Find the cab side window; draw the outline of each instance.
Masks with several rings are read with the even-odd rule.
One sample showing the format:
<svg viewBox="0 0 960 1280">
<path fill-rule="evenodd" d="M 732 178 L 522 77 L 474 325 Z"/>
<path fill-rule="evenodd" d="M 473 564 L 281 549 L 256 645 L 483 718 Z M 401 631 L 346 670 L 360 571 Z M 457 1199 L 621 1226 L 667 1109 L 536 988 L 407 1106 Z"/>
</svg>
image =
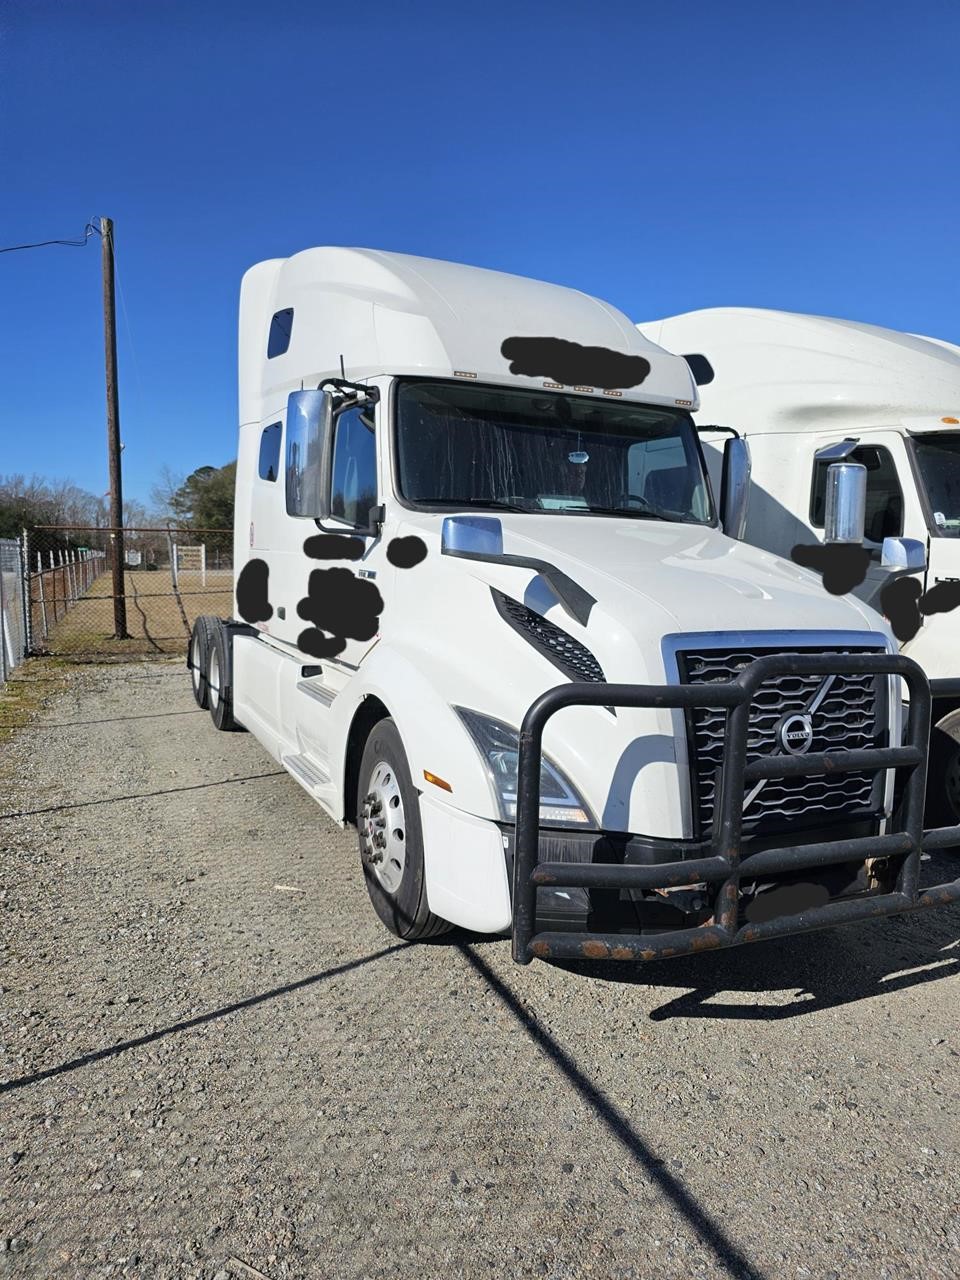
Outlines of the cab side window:
<svg viewBox="0 0 960 1280">
<path fill-rule="evenodd" d="M 332 466 L 331 501 L 331 516 L 356 525 L 366 525 L 370 508 L 377 504 L 376 444 L 372 410 L 358 406 L 343 410 L 336 418 Z"/>
<path fill-rule="evenodd" d="M 903 531 L 904 502 L 895 462 L 889 450 L 879 446 L 858 446 L 851 454 L 849 460 L 865 466 L 867 471 L 865 539 L 880 544 L 886 537 L 901 536 Z M 811 498 L 810 520 L 813 527 L 824 528 L 827 470 L 828 462 L 816 463 Z"/>
<path fill-rule="evenodd" d="M 272 482 L 277 480 L 279 472 L 282 427 L 280 423 L 275 423 L 264 428 L 261 436 L 258 467 L 259 478 Z"/>
</svg>

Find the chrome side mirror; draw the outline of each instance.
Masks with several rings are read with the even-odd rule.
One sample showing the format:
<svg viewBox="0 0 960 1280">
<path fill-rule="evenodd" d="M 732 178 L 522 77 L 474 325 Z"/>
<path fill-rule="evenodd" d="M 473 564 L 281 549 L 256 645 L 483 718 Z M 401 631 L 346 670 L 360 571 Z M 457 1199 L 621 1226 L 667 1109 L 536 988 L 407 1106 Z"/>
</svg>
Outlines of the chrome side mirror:
<svg viewBox="0 0 960 1280">
<path fill-rule="evenodd" d="M 926 567 L 926 550 L 922 541 L 916 539 L 901 537 L 887 537 L 882 542 L 881 563 L 882 567 L 907 573 L 923 572 Z"/>
<path fill-rule="evenodd" d="M 286 510 L 289 515 L 301 518 L 322 519 L 328 516 L 333 433 L 333 397 L 329 391 L 307 390 L 292 393 L 288 399 L 286 424 L 285 487 Z"/>
<path fill-rule="evenodd" d="M 720 504 L 721 521 L 724 534 L 741 541 L 745 533 L 752 463 L 747 442 L 737 435 L 727 440 L 724 445 Z"/>
<path fill-rule="evenodd" d="M 462 515 L 445 517 L 441 533 L 441 554 L 492 556 L 503 556 L 503 533 L 501 520 L 495 517 Z"/>
<path fill-rule="evenodd" d="M 863 465 L 844 461 L 833 463 L 827 467 L 824 542 L 829 543 L 862 544 L 865 529 L 867 470 Z"/>
</svg>

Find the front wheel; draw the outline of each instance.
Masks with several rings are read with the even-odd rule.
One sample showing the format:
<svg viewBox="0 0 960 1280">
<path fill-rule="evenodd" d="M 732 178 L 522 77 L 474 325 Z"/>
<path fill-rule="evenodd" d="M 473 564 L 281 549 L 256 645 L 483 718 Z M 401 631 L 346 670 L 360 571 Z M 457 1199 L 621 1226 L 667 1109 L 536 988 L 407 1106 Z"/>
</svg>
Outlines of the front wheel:
<svg viewBox="0 0 960 1280">
<path fill-rule="evenodd" d="M 418 796 L 412 784 L 400 735 L 392 718 L 376 723 L 365 745 L 359 772 L 357 803 L 357 823 L 360 854 L 368 893 L 374 908 L 384 925 L 397 936 L 411 941 L 437 936 L 453 926 L 429 910 L 426 894 L 422 831 L 420 822 Z"/>
<path fill-rule="evenodd" d="M 960 711 L 951 714 L 943 724 L 934 728 L 931 733 L 929 771 L 927 791 L 927 807 L 928 821 L 940 826 L 947 825 L 960 825 L 960 743 L 954 735 L 960 732 Z"/>
</svg>

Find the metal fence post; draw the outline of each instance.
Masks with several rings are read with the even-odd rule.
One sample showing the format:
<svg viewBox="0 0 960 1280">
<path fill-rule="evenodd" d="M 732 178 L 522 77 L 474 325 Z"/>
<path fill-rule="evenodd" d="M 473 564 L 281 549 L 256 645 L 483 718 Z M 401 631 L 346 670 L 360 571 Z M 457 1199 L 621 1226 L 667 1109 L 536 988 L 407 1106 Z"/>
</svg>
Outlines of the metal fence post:
<svg viewBox="0 0 960 1280">
<path fill-rule="evenodd" d="M 12 652 L 12 639 L 7 619 L 4 580 L 5 576 L 2 552 L 0 547 L 0 684 L 5 684 L 8 676 L 8 668 L 7 647 L 9 638 L 11 647 L 10 666 L 12 666 L 14 659 Z"/>
<path fill-rule="evenodd" d="M 32 601 L 31 594 L 30 555 L 30 536 L 29 531 L 25 526 L 22 531 L 21 548 L 22 600 L 24 625 L 24 657 L 29 656 L 33 651 Z"/>
</svg>

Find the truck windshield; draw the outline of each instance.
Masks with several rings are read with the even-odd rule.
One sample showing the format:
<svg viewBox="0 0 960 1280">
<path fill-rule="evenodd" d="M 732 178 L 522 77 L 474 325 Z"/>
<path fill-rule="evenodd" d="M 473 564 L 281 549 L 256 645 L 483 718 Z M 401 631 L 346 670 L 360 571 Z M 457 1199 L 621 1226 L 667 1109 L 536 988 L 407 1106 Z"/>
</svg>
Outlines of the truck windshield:
<svg viewBox="0 0 960 1280">
<path fill-rule="evenodd" d="M 918 464 L 937 528 L 941 536 L 960 537 L 960 432 L 917 436 L 913 438 Z"/>
<path fill-rule="evenodd" d="M 519 389 L 430 382 L 401 383 L 397 400 L 397 454 L 400 495 L 409 503 L 431 507 L 486 507 L 532 512 L 629 517 L 706 524 L 715 520 L 693 424 L 686 413 L 668 408 Z"/>
</svg>

